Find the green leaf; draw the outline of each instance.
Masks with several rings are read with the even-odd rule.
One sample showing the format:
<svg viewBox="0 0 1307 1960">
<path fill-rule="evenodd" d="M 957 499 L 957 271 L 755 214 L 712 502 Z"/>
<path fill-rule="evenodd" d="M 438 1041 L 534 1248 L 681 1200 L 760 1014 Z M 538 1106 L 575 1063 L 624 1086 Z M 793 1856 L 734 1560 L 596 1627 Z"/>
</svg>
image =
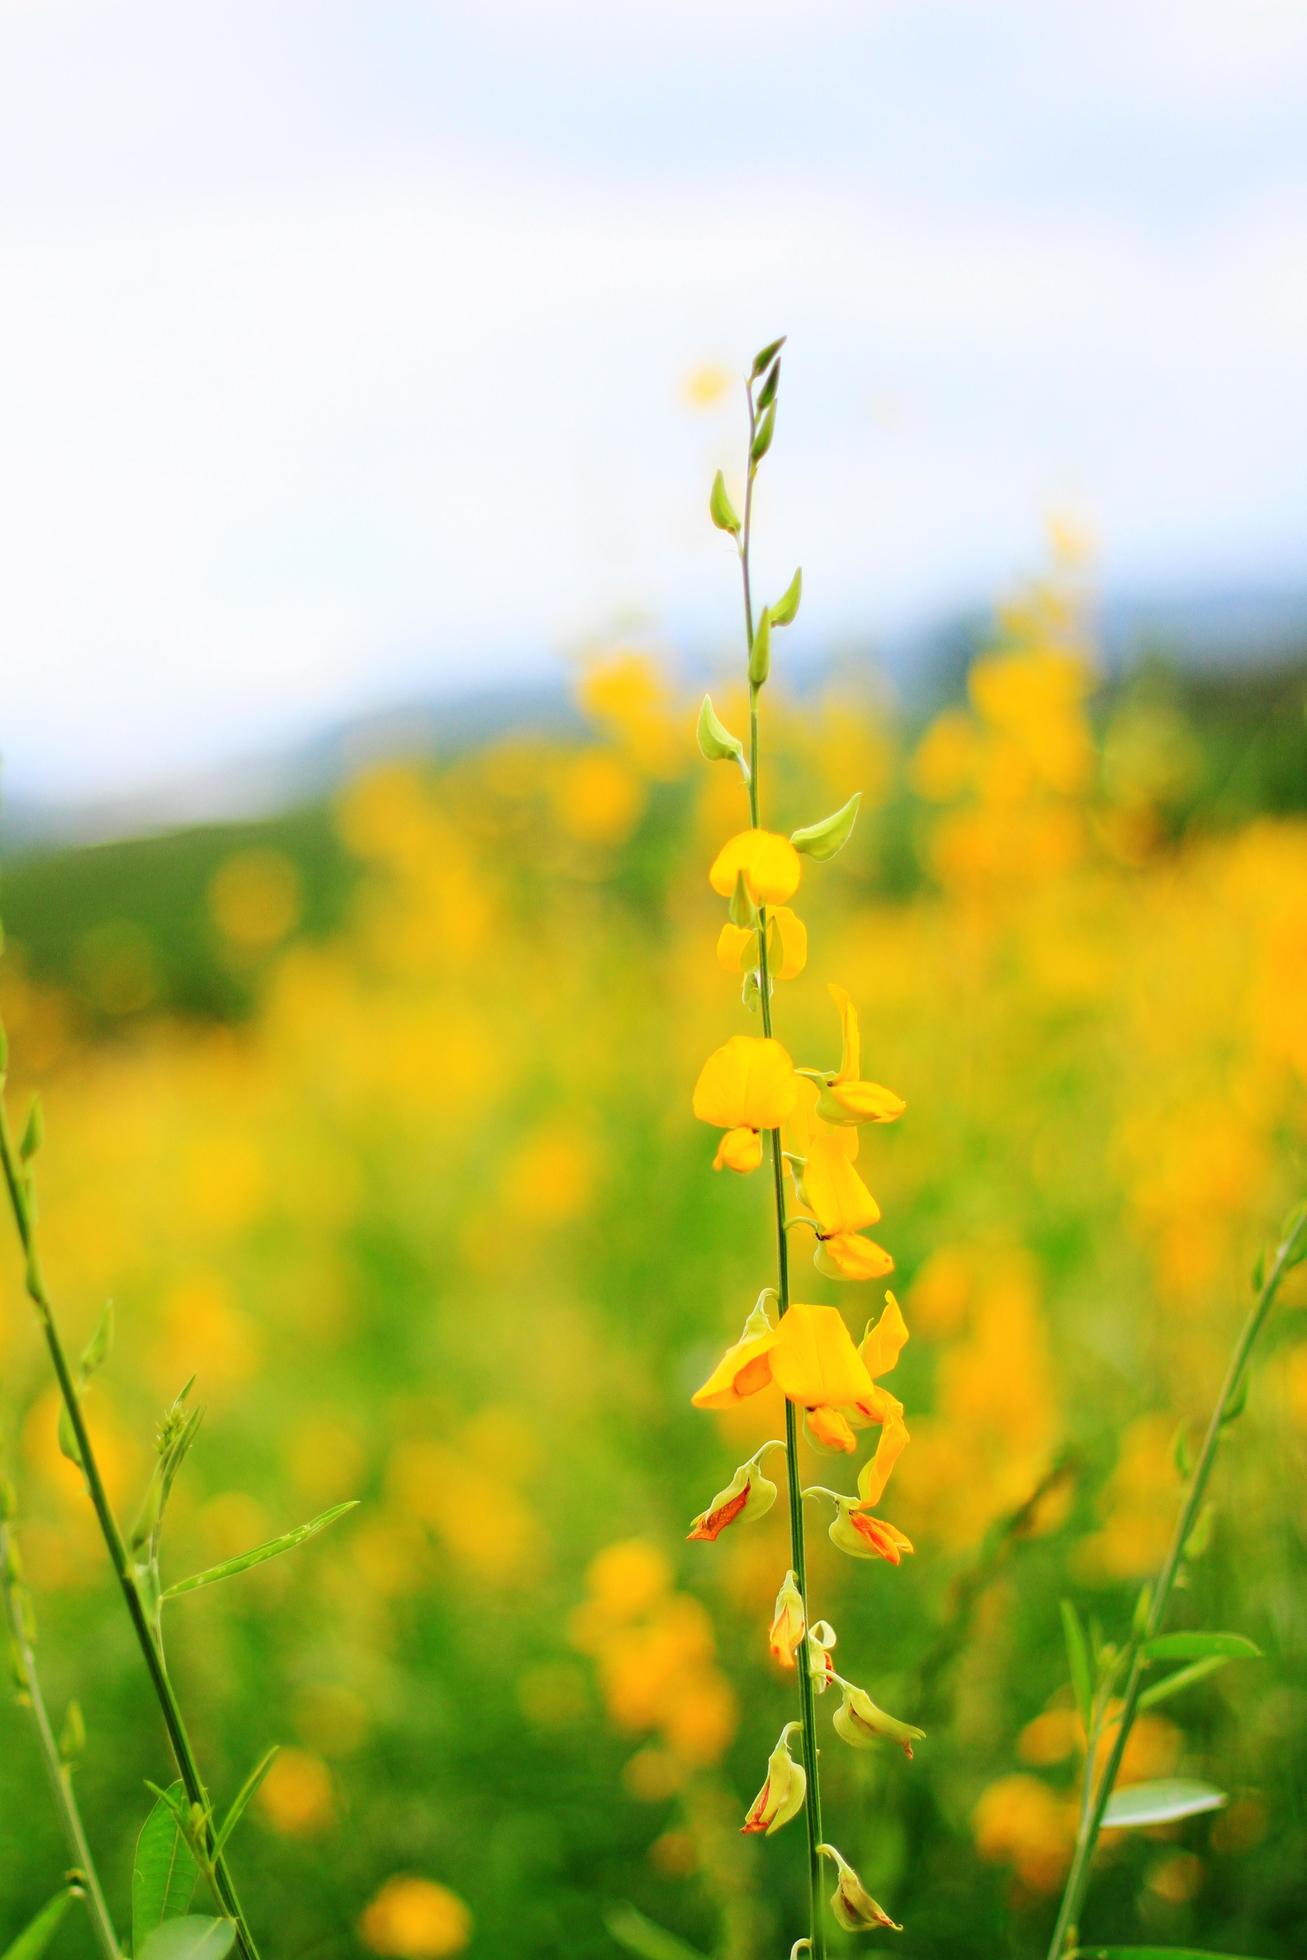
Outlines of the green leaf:
<svg viewBox="0 0 1307 1960">
<path fill-rule="evenodd" d="M 1190 1779 L 1168 1778 L 1124 1787 L 1114 1791 L 1106 1806 L 1102 1825 L 1103 1829 L 1134 1828 L 1173 1821 L 1221 1808 L 1228 1801 L 1227 1794 L 1209 1784 Z"/>
<path fill-rule="evenodd" d="M 770 668 L 770 614 L 764 609 L 755 634 L 750 652 L 748 675 L 751 685 L 756 688 L 762 686 L 767 680 Z"/>
<path fill-rule="evenodd" d="M 45 1952 L 68 1906 L 71 1895 L 66 1889 L 50 1900 L 4 1950 L 0 1960 L 34 1960 Z"/>
<path fill-rule="evenodd" d="M 114 1331 L 114 1311 L 112 1301 L 107 1301 L 93 1334 L 82 1353 L 79 1368 L 80 1379 L 83 1386 L 106 1363 L 112 1348 Z"/>
<path fill-rule="evenodd" d="M 1076 1948 L 1068 1960 L 1248 1960 L 1248 1956 L 1239 1956 L 1185 1947 L 1133 1946 L 1096 1946 Z"/>
<path fill-rule="evenodd" d="M 1261 1651 L 1252 1640 L 1240 1634 L 1227 1632 L 1177 1632 L 1153 1637 L 1142 1644 L 1141 1653 L 1146 1660 L 1190 1661 L 1215 1656 L 1227 1659 L 1244 1658 L 1261 1658 Z"/>
<path fill-rule="evenodd" d="M 159 1926 L 136 1952 L 136 1960 L 220 1960 L 231 1950 L 235 1937 L 235 1925 L 228 1919 L 188 1916 L 170 1920 Z"/>
<path fill-rule="evenodd" d="M 755 433 L 750 450 L 750 464 L 756 466 L 767 453 L 773 440 L 776 411 L 776 405 L 774 401 L 767 409 Z"/>
<path fill-rule="evenodd" d="M 183 1832 L 177 1806 L 183 1802 L 183 1785 L 179 1779 L 155 1803 L 138 1834 L 132 1877 L 132 1949 L 138 1955 L 149 1936 L 164 1922 L 187 1914 L 200 1869 Z"/>
<path fill-rule="evenodd" d="M 742 743 L 718 718 L 709 695 L 705 694 L 700 708 L 696 732 L 698 746 L 701 754 L 708 760 L 733 760 L 738 764 L 747 783 L 750 774 Z"/>
<path fill-rule="evenodd" d="M 280 1744 L 274 1744 L 268 1750 L 242 1785 L 231 1805 L 215 1840 L 215 1855 L 222 1850 L 243 1813 L 265 1778 L 280 1750 Z"/>
<path fill-rule="evenodd" d="M 358 1505 L 358 1500 L 349 1500 L 334 1506 L 308 1522 L 252 1550 L 178 1582 L 165 1589 L 161 1597 L 169 1599 L 227 1579 L 303 1544 Z"/>
<path fill-rule="evenodd" d="M 768 373 L 757 398 L 756 406 L 759 411 L 766 409 L 772 404 L 776 396 L 781 368 L 781 362 L 778 358 Z"/>
<path fill-rule="evenodd" d="M 767 609 L 774 626 L 785 626 L 792 623 L 798 612 L 802 594 L 802 571 L 799 567 L 779 601 Z"/>
<path fill-rule="evenodd" d="M 737 536 L 740 529 L 740 520 L 734 509 L 726 489 L 723 474 L 719 469 L 714 479 L 710 496 L 710 514 L 715 527 Z"/>
<path fill-rule="evenodd" d="M 627 1902 L 610 1908 L 606 1918 L 607 1931 L 617 1944 L 641 1960 L 706 1960 L 706 1956 L 648 1918 Z"/>
<path fill-rule="evenodd" d="M 751 372 L 751 379 L 755 379 L 762 374 L 782 348 L 787 338 L 783 335 L 768 344 L 755 356 Z"/>
<path fill-rule="evenodd" d="M 1061 1613 L 1071 1682 L 1077 1706 L 1086 1731 L 1090 1729 L 1093 1698 L 1093 1683 L 1089 1651 L 1083 1628 L 1074 1605 L 1070 1600 L 1062 1600 Z"/>
<path fill-rule="evenodd" d="M 855 825 L 861 803 L 861 792 L 857 791 L 838 811 L 813 825 L 798 829 L 791 833 L 790 840 L 796 850 L 820 862 L 828 861 L 836 855 L 849 840 Z"/>
<path fill-rule="evenodd" d="M 81 1454 L 66 1403 L 61 1400 L 57 1420 L 57 1432 L 58 1446 L 62 1455 L 79 1469 L 83 1469 Z"/>
<path fill-rule="evenodd" d="M 1228 1665 L 1228 1657 L 1214 1656 L 1181 1668 L 1145 1689 L 1139 1696 L 1138 1707 L 1142 1710 L 1150 1708 L 1206 1678 Z"/>
<path fill-rule="evenodd" d="M 26 1162 L 35 1156 L 44 1141 L 44 1121 L 42 1104 L 39 1096 L 34 1096 L 31 1103 L 19 1147 L 21 1158 Z"/>
</svg>

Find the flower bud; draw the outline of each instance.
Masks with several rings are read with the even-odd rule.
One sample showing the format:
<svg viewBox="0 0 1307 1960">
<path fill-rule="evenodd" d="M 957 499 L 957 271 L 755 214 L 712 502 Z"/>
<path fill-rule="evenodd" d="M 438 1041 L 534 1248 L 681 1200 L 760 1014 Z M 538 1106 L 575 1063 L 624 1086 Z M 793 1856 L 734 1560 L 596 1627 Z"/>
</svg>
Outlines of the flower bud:
<svg viewBox="0 0 1307 1960">
<path fill-rule="evenodd" d="M 863 1749 L 874 1747 L 878 1739 L 890 1741 L 901 1747 L 910 1760 L 913 1755 L 912 1742 L 923 1739 L 925 1731 L 900 1721 L 879 1708 L 864 1690 L 846 1685 L 843 1690 L 843 1701 L 833 1718 L 833 1726 L 842 1739 L 853 1747 Z"/>
<path fill-rule="evenodd" d="M 840 809 L 819 822 L 792 832 L 790 840 L 798 851 L 822 862 L 834 857 L 847 843 L 855 825 L 861 801 L 861 791 L 854 793 Z"/>
<path fill-rule="evenodd" d="M 754 688 L 761 687 L 767 680 L 770 669 L 770 637 L 771 623 L 769 613 L 764 609 L 751 646 L 748 670 L 749 681 Z"/>
<path fill-rule="evenodd" d="M 803 1599 L 798 1587 L 796 1573 L 789 1569 L 776 1598 L 773 1617 L 769 1633 L 769 1649 L 774 1659 L 784 1668 L 794 1668 L 797 1647 L 804 1637 L 805 1621 Z"/>
<path fill-rule="evenodd" d="M 719 470 L 715 475 L 710 496 L 710 515 L 716 527 L 738 537 L 740 529 L 740 520 L 734 509 L 726 489 L 723 473 Z"/>
<path fill-rule="evenodd" d="M 736 762 L 748 782 L 749 769 L 740 740 L 721 722 L 714 709 L 710 695 L 705 694 L 700 708 L 696 731 L 697 743 L 701 754 L 709 761 L 726 760 Z"/>
<path fill-rule="evenodd" d="M 854 1870 L 833 1846 L 823 1844 L 817 1848 L 836 1863 L 838 1871 L 837 1885 L 830 1902 L 836 1920 L 844 1929 L 852 1932 L 885 1929 L 901 1931 L 902 1927 L 890 1917 L 868 1893 Z"/>
<path fill-rule="evenodd" d="M 750 1808 L 741 1830 L 742 1834 L 763 1833 L 771 1835 L 794 1817 L 804 1805 L 807 1782 L 806 1769 L 790 1756 L 787 1737 L 797 1724 L 791 1723 L 786 1725 L 769 1759 L 766 1780 Z"/>
<path fill-rule="evenodd" d="M 777 1486 L 763 1475 L 753 1460 L 737 1467 L 730 1484 L 716 1495 L 706 1510 L 694 1519 L 687 1539 L 713 1542 L 727 1526 L 739 1520 L 757 1521 L 771 1509 L 777 1499 Z"/>
<path fill-rule="evenodd" d="M 810 1629 L 808 1636 L 808 1656 L 809 1672 L 814 1692 L 822 1695 L 836 1676 L 831 1650 L 836 1646 L 837 1637 L 835 1631 L 828 1621 L 820 1620 Z"/>
</svg>

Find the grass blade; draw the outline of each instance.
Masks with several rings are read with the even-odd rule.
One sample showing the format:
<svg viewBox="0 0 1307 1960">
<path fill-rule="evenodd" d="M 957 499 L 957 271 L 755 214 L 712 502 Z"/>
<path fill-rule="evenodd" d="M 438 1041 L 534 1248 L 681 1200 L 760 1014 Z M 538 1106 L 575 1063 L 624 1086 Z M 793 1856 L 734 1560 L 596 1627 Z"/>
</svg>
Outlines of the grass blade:
<svg viewBox="0 0 1307 1960">
<path fill-rule="evenodd" d="M 175 1583 L 164 1590 L 162 1598 L 167 1600 L 227 1579 L 280 1555 L 306 1542 L 356 1506 L 359 1500 L 349 1500 L 332 1507 L 312 1520 L 250 1551 Z"/>
<path fill-rule="evenodd" d="M 71 1895 L 67 1890 L 52 1898 L 6 1948 L 0 1960 L 35 1960 L 45 1952 L 68 1906 Z"/>
</svg>

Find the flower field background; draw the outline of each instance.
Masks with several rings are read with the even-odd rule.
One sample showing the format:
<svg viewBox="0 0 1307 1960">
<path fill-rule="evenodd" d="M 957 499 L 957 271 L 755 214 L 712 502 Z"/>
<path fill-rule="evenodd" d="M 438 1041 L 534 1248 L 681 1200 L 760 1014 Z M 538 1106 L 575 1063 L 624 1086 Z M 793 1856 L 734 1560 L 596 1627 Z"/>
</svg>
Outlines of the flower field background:
<svg viewBox="0 0 1307 1960">
<path fill-rule="evenodd" d="M 760 1846 L 738 1830 L 778 1724 L 765 1629 L 786 1559 L 780 1516 L 709 1545 L 684 1539 L 728 1461 L 777 1432 L 770 1390 L 730 1417 L 696 1417 L 688 1399 L 748 1310 L 768 1223 L 746 1181 L 710 1177 L 713 1141 L 689 1113 L 695 1073 L 737 1007 L 705 868 L 739 822 L 739 785 L 694 754 L 694 697 L 655 653 L 612 649 L 578 671 L 576 722 L 508 731 L 440 757 L 368 764 L 329 801 L 275 819 L 13 861 L 2 892 L 9 942 L 0 987 L 17 1086 L 43 1095 L 42 1220 L 48 1281 L 77 1345 L 113 1298 L 119 1343 L 86 1404 L 115 1500 L 129 1514 L 148 1475 L 158 1414 L 194 1372 L 206 1420 L 173 1502 L 165 1578 L 214 1564 L 346 1498 L 360 1507 L 309 1547 L 170 1608 L 170 1651 L 212 1779 L 229 1794 L 272 1741 L 283 1748 L 241 1831 L 242 1890 L 274 1954 L 721 1956 L 775 1952 L 805 1882 L 797 1834 Z M 774 715 L 774 818 L 788 829 L 863 787 L 862 817 L 837 879 L 804 894 L 809 933 L 857 997 L 868 1069 L 907 1097 L 910 1118 L 877 1140 L 876 1187 L 910 1336 L 894 1385 L 915 1415 L 892 1513 L 918 1547 L 902 1571 L 842 1563 L 817 1533 L 813 1581 L 885 1705 L 909 1707 L 928 1733 L 912 1760 L 826 1748 L 822 1766 L 863 1879 L 906 1922 L 905 1955 L 1040 1953 L 1071 1851 L 1079 1751 L 1058 1602 L 1119 1629 L 1164 1546 L 1178 1500 L 1177 1431 L 1210 1406 L 1259 1248 L 1303 1185 L 1307 1026 L 1307 740 L 1302 673 L 1194 681 L 1156 664 L 1103 680 L 1078 567 L 1065 551 L 1046 579 L 1015 596 L 933 717 L 906 716 L 861 666 L 815 681 L 799 716 Z M 1306 1913 L 1303 1476 L 1307 1466 L 1307 1283 L 1296 1273 L 1218 1470 L 1210 1537 L 1175 1624 L 1241 1627 L 1263 1650 L 1139 1719 L 1125 1777 L 1201 1772 L 1231 1794 L 1214 1816 L 1107 1839 L 1093 1900 L 1095 1933 L 1290 1960 Z M 78 1781 L 105 1879 L 121 1895 L 164 1749 L 56 1416 L 14 1252 L 0 1294 L 0 1408 L 51 1700 L 77 1696 L 91 1719 Z M 0 1716 L 0 1868 L 7 1935 L 47 1897 L 65 1859 L 23 1715 Z M 796 1052 L 837 1059 L 835 1020 L 819 980 L 801 977 L 786 996 Z M 83 1952 L 84 1927 L 70 1916 L 52 1951 Z M 804 1266 L 810 1298 L 839 1297 Z"/>
</svg>

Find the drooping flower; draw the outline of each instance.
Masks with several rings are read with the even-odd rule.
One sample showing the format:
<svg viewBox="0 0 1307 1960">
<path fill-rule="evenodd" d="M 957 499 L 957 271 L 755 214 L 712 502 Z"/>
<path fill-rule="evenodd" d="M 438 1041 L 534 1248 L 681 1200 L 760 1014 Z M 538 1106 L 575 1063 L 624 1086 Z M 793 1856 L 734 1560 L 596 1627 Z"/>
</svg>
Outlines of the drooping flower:
<svg viewBox="0 0 1307 1960">
<path fill-rule="evenodd" d="M 824 1129 L 812 1133 L 800 1179 L 800 1194 L 814 1216 L 818 1239 L 815 1263 L 828 1276 L 859 1280 L 882 1277 L 893 1269 L 893 1260 L 883 1248 L 861 1235 L 865 1226 L 874 1225 L 881 1216 L 880 1207 L 856 1169 L 850 1153 L 838 1134 Z"/>
<path fill-rule="evenodd" d="M 906 1536 L 890 1523 L 874 1517 L 859 1507 L 862 1500 L 842 1497 L 837 1500 L 836 1516 L 829 1529 L 829 1537 L 838 1549 L 853 1557 L 883 1559 L 897 1567 L 905 1553 L 912 1553 L 914 1548 Z"/>
<path fill-rule="evenodd" d="M 831 984 L 829 990 L 841 1015 L 842 1031 L 842 1051 L 839 1069 L 825 1076 L 817 1107 L 820 1115 L 827 1122 L 839 1125 L 892 1122 L 903 1114 L 907 1104 L 896 1093 L 879 1084 L 861 1079 L 860 1038 L 856 1010 L 845 988 Z"/>
<path fill-rule="evenodd" d="M 737 878 L 743 875 L 750 896 L 757 905 L 785 904 L 798 888 L 802 870 L 800 856 L 787 836 L 760 829 L 751 829 L 737 834 L 724 845 L 711 866 L 709 877 L 713 890 L 728 899 L 735 890 Z"/>
<path fill-rule="evenodd" d="M 844 1929 L 852 1932 L 885 1929 L 902 1931 L 902 1927 L 885 1912 L 866 1890 L 856 1872 L 833 1846 L 824 1843 L 817 1849 L 836 1863 L 838 1873 L 837 1884 L 830 1901 L 835 1918 Z"/>
<path fill-rule="evenodd" d="M 763 1037 L 734 1036 L 709 1056 L 701 1071 L 692 1097 L 695 1116 L 724 1131 L 713 1166 L 744 1172 L 756 1169 L 762 1158 L 761 1131 L 778 1127 L 793 1106 L 796 1080 L 790 1055 L 777 1040 Z"/>
<path fill-rule="evenodd" d="M 795 1665 L 796 1651 L 804 1636 L 805 1624 L 803 1600 L 798 1587 L 796 1573 L 790 1569 L 777 1594 L 769 1635 L 769 1651 L 780 1666 L 791 1670 Z"/>
<path fill-rule="evenodd" d="M 909 1760 L 913 1755 L 912 1742 L 924 1739 L 924 1730 L 898 1720 L 880 1708 L 863 1689 L 845 1683 L 843 1689 L 843 1700 L 833 1719 L 834 1728 L 841 1738 L 855 1748 L 873 1748 L 880 1739 L 893 1742 L 903 1749 Z"/>
<path fill-rule="evenodd" d="M 871 1395 L 874 1386 L 836 1307 L 795 1302 L 773 1328 L 763 1302 L 759 1301 L 739 1340 L 733 1344 L 692 1399 L 696 1407 L 727 1408 L 773 1381 L 791 1401 L 807 1409 L 846 1407 Z"/>
<path fill-rule="evenodd" d="M 787 1723 L 768 1761 L 767 1775 L 762 1787 L 750 1808 L 741 1829 L 743 1834 L 759 1833 L 772 1834 L 795 1816 L 804 1804 L 807 1780 L 805 1767 L 790 1756 L 787 1739 L 798 1723 Z"/>
<path fill-rule="evenodd" d="M 756 1522 L 771 1509 L 777 1499 L 777 1485 L 763 1475 L 755 1461 L 751 1460 L 737 1468 L 729 1485 L 715 1495 L 708 1507 L 693 1520 L 687 1539 L 713 1542 L 727 1526 L 738 1521 Z"/>
</svg>

